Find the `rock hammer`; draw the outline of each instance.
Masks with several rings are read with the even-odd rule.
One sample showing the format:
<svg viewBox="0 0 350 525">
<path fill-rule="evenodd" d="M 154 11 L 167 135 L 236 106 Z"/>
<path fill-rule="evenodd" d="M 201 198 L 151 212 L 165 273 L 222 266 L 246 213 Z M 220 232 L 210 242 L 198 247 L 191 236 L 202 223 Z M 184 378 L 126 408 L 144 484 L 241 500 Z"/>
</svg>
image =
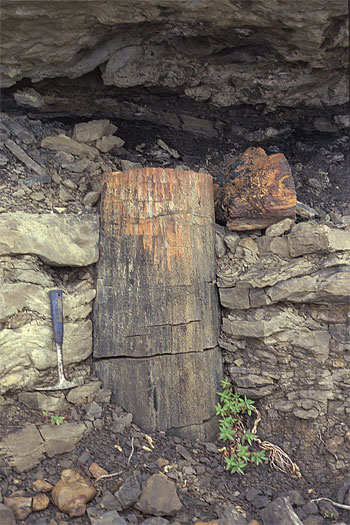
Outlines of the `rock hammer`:
<svg viewBox="0 0 350 525">
<path fill-rule="evenodd" d="M 49 291 L 51 311 L 53 334 L 56 346 L 58 367 L 58 381 L 54 386 L 36 388 L 35 390 L 61 390 L 73 388 L 82 384 L 82 381 L 76 382 L 68 381 L 64 374 L 62 345 L 63 343 L 63 329 L 64 325 L 63 316 L 63 294 L 62 290 L 57 289 Z"/>
</svg>

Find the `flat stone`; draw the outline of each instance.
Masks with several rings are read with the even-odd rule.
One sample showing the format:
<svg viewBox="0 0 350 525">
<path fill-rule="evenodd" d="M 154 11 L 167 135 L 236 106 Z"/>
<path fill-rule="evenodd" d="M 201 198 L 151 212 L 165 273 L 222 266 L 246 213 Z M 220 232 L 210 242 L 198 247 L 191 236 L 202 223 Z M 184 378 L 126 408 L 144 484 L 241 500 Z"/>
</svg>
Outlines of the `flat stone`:
<svg viewBox="0 0 350 525">
<path fill-rule="evenodd" d="M 108 511 L 101 510 L 99 507 L 88 507 L 87 512 L 91 525 L 128 525 L 126 521 L 122 518 L 116 510 Z"/>
<path fill-rule="evenodd" d="M 45 493 L 46 492 L 51 492 L 52 488 L 53 490 L 53 485 L 47 481 L 42 479 L 38 479 L 33 482 L 33 489 L 37 492 Z"/>
<path fill-rule="evenodd" d="M 142 525 L 165 525 L 170 523 L 169 521 L 164 518 L 160 517 L 152 517 L 147 519 L 142 522 Z M 199 523 L 197 522 L 196 522 L 197 524 Z"/>
<path fill-rule="evenodd" d="M 32 410 L 44 411 L 53 412 L 64 412 L 69 406 L 65 399 L 65 397 L 63 393 L 56 396 L 46 394 L 38 392 L 22 392 L 18 394 L 18 400 L 26 406 Z"/>
<path fill-rule="evenodd" d="M 11 509 L 6 505 L 2 503 L 0 503 L 0 521 L 1 525 L 16 525 L 16 522 L 15 517 Z"/>
<path fill-rule="evenodd" d="M 295 221 L 289 218 L 284 219 L 284 220 L 272 225 L 267 228 L 266 227 L 265 235 L 270 237 L 274 237 L 282 235 L 291 229 L 292 225 L 296 222 Z"/>
<path fill-rule="evenodd" d="M 342 250 L 350 250 L 350 231 L 346 231 L 334 228 L 331 228 L 326 225 L 318 224 L 310 222 L 296 224 L 292 229 L 292 231 L 288 236 L 288 240 L 290 255 L 293 257 L 298 257 L 305 254 L 322 252 L 323 253 L 331 253 Z"/>
<path fill-rule="evenodd" d="M 66 397 L 67 401 L 75 405 L 79 405 L 85 402 L 91 402 L 96 394 L 100 390 L 102 383 L 101 381 L 94 381 L 70 390 Z"/>
<path fill-rule="evenodd" d="M 143 490 L 140 498 L 136 505 L 136 508 L 146 514 L 150 514 L 156 516 L 171 516 L 176 514 L 183 506 L 177 495 L 176 488 L 173 482 L 168 479 L 167 477 L 162 474 L 153 474 L 147 481 Z"/>
<path fill-rule="evenodd" d="M 41 148 L 48 149 L 56 151 L 61 151 L 82 157 L 87 157 L 93 160 L 96 158 L 99 153 L 97 149 L 93 147 L 83 144 L 72 139 L 64 135 L 59 135 L 55 136 L 49 136 L 45 138 L 41 141 Z"/>
<path fill-rule="evenodd" d="M 119 137 L 111 136 L 107 136 L 109 137 L 104 137 L 96 141 L 96 146 L 101 152 L 106 153 L 116 148 L 118 148 L 122 147 L 125 143 L 125 141 Z"/>
<path fill-rule="evenodd" d="M 102 476 L 108 475 L 108 473 L 105 469 L 100 466 L 95 462 L 93 462 L 89 467 L 89 471 L 94 478 L 97 479 L 101 477 Z"/>
<path fill-rule="evenodd" d="M 278 498 L 271 503 L 260 512 L 264 525 L 303 525 L 287 499 L 282 497 Z"/>
<path fill-rule="evenodd" d="M 9 212 L 0 215 L 0 255 L 10 255 L 33 254 L 41 258 L 46 263 L 59 266 L 85 266 L 96 262 L 99 256 L 98 249 L 99 226 L 97 216 L 80 217 L 52 214 L 34 214 L 19 212 Z"/>
<path fill-rule="evenodd" d="M 37 428 L 34 424 L 28 424 L 20 432 L 9 434 L 4 440 L 0 442 L 0 450 L 5 456 L 10 466 L 20 473 L 30 470 L 40 463 L 40 461 L 44 458 L 45 446 L 42 437 Z"/>
<path fill-rule="evenodd" d="M 40 426 L 39 430 L 44 442 L 45 451 L 49 457 L 53 457 L 58 454 L 62 454 L 66 452 L 71 452 L 83 436 L 83 435 L 86 430 L 86 426 L 82 423 L 64 423 L 58 426 L 49 424 Z"/>
<path fill-rule="evenodd" d="M 103 495 L 102 499 L 100 503 L 101 508 L 108 510 L 120 510 L 120 506 L 117 500 L 114 495 L 110 492 L 109 491 L 105 491 Z"/>
<path fill-rule="evenodd" d="M 79 142 L 85 143 L 94 141 L 100 139 L 106 135 L 112 135 L 117 129 L 117 127 L 110 123 L 110 121 L 106 119 L 99 120 L 94 120 L 84 123 L 80 123 L 75 125 L 73 131 L 73 139 Z"/>
<path fill-rule="evenodd" d="M 28 155 L 23 149 L 10 139 L 8 139 L 5 143 L 6 148 L 19 160 L 24 164 L 30 169 L 34 171 L 41 176 L 46 176 L 46 171 L 43 167 L 39 165 L 30 157 Z"/>
</svg>

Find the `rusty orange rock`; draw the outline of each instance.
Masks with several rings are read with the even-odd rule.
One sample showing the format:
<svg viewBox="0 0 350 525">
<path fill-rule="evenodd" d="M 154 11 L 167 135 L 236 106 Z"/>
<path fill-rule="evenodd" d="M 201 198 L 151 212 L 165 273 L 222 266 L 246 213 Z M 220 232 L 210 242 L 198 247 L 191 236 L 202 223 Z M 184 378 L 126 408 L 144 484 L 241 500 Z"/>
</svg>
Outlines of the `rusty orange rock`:
<svg viewBox="0 0 350 525">
<path fill-rule="evenodd" d="M 86 512 L 86 503 L 92 499 L 93 499 L 96 494 L 96 490 L 89 481 L 84 478 L 76 469 L 64 469 L 61 475 L 61 478 L 55 486 L 52 492 L 53 503 L 63 512 L 69 515 L 70 518 L 81 516 Z"/>
<path fill-rule="evenodd" d="M 230 160 L 226 174 L 229 179 L 221 188 L 216 188 L 216 211 L 218 219 L 226 222 L 226 226 L 231 230 L 245 230 L 262 229 L 287 217 L 295 218 L 296 210 L 296 195 L 294 183 L 290 167 L 284 155 L 280 153 L 268 156 L 262 148 L 248 148 L 244 153 Z"/>
</svg>

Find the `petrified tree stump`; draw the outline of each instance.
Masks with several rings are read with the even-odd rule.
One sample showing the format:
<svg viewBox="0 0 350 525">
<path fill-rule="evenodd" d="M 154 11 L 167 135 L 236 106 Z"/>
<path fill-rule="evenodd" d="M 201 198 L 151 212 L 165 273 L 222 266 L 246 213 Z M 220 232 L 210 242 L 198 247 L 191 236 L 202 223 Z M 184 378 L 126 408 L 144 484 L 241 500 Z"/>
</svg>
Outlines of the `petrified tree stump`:
<svg viewBox="0 0 350 525">
<path fill-rule="evenodd" d="M 262 148 L 248 148 L 244 153 L 231 159 L 228 164 L 226 176 L 228 180 L 221 188 L 217 188 L 215 199 L 216 203 L 216 212 L 218 220 L 225 222 L 228 229 L 233 230 L 243 230 L 263 229 L 287 217 L 295 218 L 296 210 L 296 195 L 294 183 L 290 167 L 284 155 L 280 153 L 268 156 Z"/>
<path fill-rule="evenodd" d="M 212 179 L 210 175 L 159 168 L 147 168 L 106 174 L 101 204 L 100 260 L 98 265 L 97 290 L 94 312 L 94 352 L 97 373 L 107 387 L 113 391 L 119 404 L 134 415 L 134 421 L 146 431 L 163 430 L 192 438 L 211 439 L 216 432 L 215 399 L 222 373 L 222 358 L 217 343 L 219 328 L 219 311 L 215 280 L 216 275 L 214 249 L 214 211 Z"/>
</svg>

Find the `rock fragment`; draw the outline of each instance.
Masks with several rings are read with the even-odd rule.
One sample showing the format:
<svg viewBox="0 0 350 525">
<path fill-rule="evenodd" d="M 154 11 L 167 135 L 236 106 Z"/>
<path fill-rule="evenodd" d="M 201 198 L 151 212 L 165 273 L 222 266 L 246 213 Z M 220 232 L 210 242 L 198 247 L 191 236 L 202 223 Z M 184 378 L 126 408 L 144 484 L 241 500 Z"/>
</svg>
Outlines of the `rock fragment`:
<svg viewBox="0 0 350 525">
<path fill-rule="evenodd" d="M 143 512 L 143 513 L 156 516 L 171 516 L 176 514 L 182 508 L 182 504 L 177 495 L 175 484 L 165 476 L 162 474 L 155 474 L 149 478 L 143 490 L 140 498 L 135 507 Z"/>
<path fill-rule="evenodd" d="M 45 138 L 41 141 L 41 147 L 47 149 L 55 151 L 61 151 L 82 157 L 87 157 L 93 160 L 97 157 L 98 151 L 96 148 L 83 144 L 72 139 L 64 135 L 58 135 L 56 136 L 49 136 Z"/>
<path fill-rule="evenodd" d="M 89 481 L 82 477 L 76 469 L 65 469 L 62 473 L 61 478 L 55 486 L 52 492 L 53 503 L 59 508 L 59 510 L 69 515 L 70 518 L 81 516 L 86 513 L 86 503 L 95 497 L 96 493 L 96 490 Z"/>
<path fill-rule="evenodd" d="M 16 517 L 20 520 L 24 520 L 31 514 L 32 510 L 32 498 L 23 496 L 15 496 L 13 497 L 5 497 L 4 502 L 13 512 Z"/>
</svg>

